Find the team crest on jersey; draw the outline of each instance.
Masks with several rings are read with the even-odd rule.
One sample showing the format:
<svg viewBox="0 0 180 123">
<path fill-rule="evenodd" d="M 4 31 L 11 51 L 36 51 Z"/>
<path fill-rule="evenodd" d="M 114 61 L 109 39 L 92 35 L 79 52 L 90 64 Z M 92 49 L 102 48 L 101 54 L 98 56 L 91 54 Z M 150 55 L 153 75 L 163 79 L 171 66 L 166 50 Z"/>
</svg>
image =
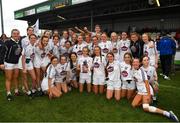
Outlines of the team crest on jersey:
<svg viewBox="0 0 180 123">
<path fill-rule="evenodd" d="M 31 59 L 34 59 L 35 55 L 35 53 L 32 53 L 30 56 Z"/>
<path fill-rule="evenodd" d="M 117 48 L 113 48 L 113 53 L 118 53 L 118 49 Z"/>
<path fill-rule="evenodd" d="M 63 54 L 64 56 L 69 57 L 69 53 L 67 52 Z"/>
<path fill-rule="evenodd" d="M 94 63 L 94 68 L 99 68 L 100 66 L 101 65 L 97 62 Z"/>
<path fill-rule="evenodd" d="M 128 49 L 128 47 L 124 46 L 122 47 L 121 48 L 122 51 L 127 51 Z"/>
<path fill-rule="evenodd" d="M 108 53 L 109 51 L 109 49 L 108 48 L 104 48 L 103 51 L 103 53 Z"/>
<path fill-rule="evenodd" d="M 77 53 L 77 55 L 82 55 L 82 50 L 79 50 Z"/>
<path fill-rule="evenodd" d="M 126 71 L 122 71 L 122 75 L 123 77 L 127 77 L 128 76 L 128 72 Z"/>
<path fill-rule="evenodd" d="M 44 51 L 41 55 L 41 58 L 44 58 L 46 54 Z"/>
<path fill-rule="evenodd" d="M 15 55 L 20 55 L 21 51 L 21 48 L 20 47 L 15 50 Z"/>
<path fill-rule="evenodd" d="M 113 72 L 114 71 L 114 67 L 110 66 L 107 68 L 108 73 L 109 72 Z"/>
</svg>

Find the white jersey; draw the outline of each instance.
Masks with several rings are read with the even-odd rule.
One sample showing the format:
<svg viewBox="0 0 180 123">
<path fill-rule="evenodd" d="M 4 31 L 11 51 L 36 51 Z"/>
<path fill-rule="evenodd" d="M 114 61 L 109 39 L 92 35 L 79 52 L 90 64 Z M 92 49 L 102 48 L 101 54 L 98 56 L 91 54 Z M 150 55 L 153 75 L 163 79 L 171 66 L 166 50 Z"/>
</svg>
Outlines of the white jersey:
<svg viewBox="0 0 180 123">
<path fill-rule="evenodd" d="M 83 48 L 87 46 L 85 43 L 80 43 L 82 44 L 78 44 L 74 45 L 73 49 L 73 53 L 74 52 L 77 54 L 78 58 L 82 56 L 82 52 Z"/>
<path fill-rule="evenodd" d="M 26 48 L 30 43 L 29 38 L 29 36 L 27 36 L 21 40 L 21 44 L 22 48 Z"/>
<path fill-rule="evenodd" d="M 41 59 L 40 60 L 48 57 L 47 54 L 49 54 L 51 50 L 49 45 L 47 45 L 43 50 L 38 47 L 39 46 L 35 47 L 35 59 L 39 59 L 37 60 Z"/>
<path fill-rule="evenodd" d="M 68 71 L 69 73 L 70 69 L 69 63 L 61 64 L 59 63 L 55 68 L 57 72 L 57 76 L 56 77 L 62 78 L 66 76 L 67 74 Z"/>
<path fill-rule="evenodd" d="M 120 79 L 120 67 L 119 62 L 115 61 L 113 63 L 109 63 L 109 66 L 108 64 L 107 69 L 109 81 L 116 82 L 122 81 Z"/>
<path fill-rule="evenodd" d="M 80 57 L 78 61 L 78 65 L 80 66 L 80 76 L 81 78 L 85 78 L 91 76 L 92 61 L 92 58 L 88 56 L 87 57 L 81 56 L 83 57 Z"/>
<path fill-rule="evenodd" d="M 25 47 L 27 48 L 23 48 L 22 56 L 23 54 L 27 60 L 28 59 L 34 60 L 35 54 L 35 46 L 30 44 Z"/>
<path fill-rule="evenodd" d="M 99 42 L 99 48 L 100 46 L 102 55 L 106 56 L 108 52 L 109 53 L 112 49 L 112 45 L 110 41 L 103 42 L 103 40 L 100 44 Z"/>
<path fill-rule="evenodd" d="M 52 64 L 50 65 L 49 66 L 46 71 L 45 78 L 44 76 L 43 80 L 41 84 L 41 87 L 43 91 L 47 91 L 49 88 L 48 79 L 52 79 L 51 86 L 52 88 L 54 85 L 56 72 L 55 68 Z"/>
<path fill-rule="evenodd" d="M 52 44 L 51 47 L 51 53 L 59 59 L 60 55 L 59 46 L 59 44 L 56 45 Z"/>
<path fill-rule="evenodd" d="M 63 56 L 69 57 L 69 54 L 72 52 L 73 48 L 71 46 L 68 50 L 66 47 L 62 47 L 61 45 L 60 50 L 60 55 L 65 55 Z"/>
<path fill-rule="evenodd" d="M 61 38 L 60 41 L 60 46 L 64 46 L 66 41 L 68 40 L 64 38 Z"/>
<path fill-rule="evenodd" d="M 120 64 L 121 76 L 121 80 L 124 81 L 131 80 L 132 81 L 133 80 L 132 75 L 132 69 L 131 65 L 124 63 L 126 62 L 121 62 Z"/>
<path fill-rule="evenodd" d="M 133 75 L 132 73 L 135 84 L 136 82 L 137 91 L 138 89 L 138 94 L 142 94 L 147 93 L 147 90 L 145 85 L 145 81 L 149 80 L 147 79 L 147 75 L 145 71 L 144 70 L 140 68 L 141 69 L 135 70 L 133 70 Z"/>
<path fill-rule="evenodd" d="M 93 73 L 94 71 L 93 76 L 104 76 L 105 78 L 105 71 L 106 61 L 104 56 L 95 56 L 93 59 Z"/>
<path fill-rule="evenodd" d="M 141 68 L 146 72 L 148 80 L 148 82 L 152 84 L 153 82 L 154 84 L 155 78 L 156 76 L 157 78 L 157 73 L 155 68 L 151 66 L 150 66 L 146 68 L 142 67 Z"/>
<path fill-rule="evenodd" d="M 115 56 L 115 60 L 120 61 L 119 58 L 120 60 L 120 52 L 119 48 L 120 46 L 120 42 L 119 41 L 113 42 L 115 41 L 110 42 L 112 43 L 112 52 L 113 52 Z"/>
<path fill-rule="evenodd" d="M 150 41 L 150 42 L 144 44 L 143 51 L 144 55 L 146 55 L 150 58 L 150 62 L 149 62 L 151 66 L 154 66 L 155 65 L 156 57 L 157 50 L 154 43 L 152 42 L 154 41 Z M 150 48 L 151 45 L 154 45 L 154 47 Z"/>
<path fill-rule="evenodd" d="M 124 60 L 124 54 L 127 52 L 131 52 L 130 47 L 130 40 L 126 39 L 128 40 L 121 40 L 120 43 L 120 48 L 119 46 L 120 54 L 120 62 L 123 62 Z"/>
</svg>

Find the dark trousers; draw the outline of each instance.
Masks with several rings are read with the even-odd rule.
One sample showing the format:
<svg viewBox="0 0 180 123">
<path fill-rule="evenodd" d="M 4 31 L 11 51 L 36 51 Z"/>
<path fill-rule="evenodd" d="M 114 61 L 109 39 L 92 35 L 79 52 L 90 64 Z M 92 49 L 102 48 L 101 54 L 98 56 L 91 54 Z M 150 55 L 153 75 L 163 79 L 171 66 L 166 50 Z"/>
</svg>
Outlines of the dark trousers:
<svg viewBox="0 0 180 123">
<path fill-rule="evenodd" d="M 160 59 L 161 63 L 162 73 L 167 76 L 169 76 L 169 74 L 171 70 L 171 69 L 172 55 L 160 55 Z"/>
</svg>

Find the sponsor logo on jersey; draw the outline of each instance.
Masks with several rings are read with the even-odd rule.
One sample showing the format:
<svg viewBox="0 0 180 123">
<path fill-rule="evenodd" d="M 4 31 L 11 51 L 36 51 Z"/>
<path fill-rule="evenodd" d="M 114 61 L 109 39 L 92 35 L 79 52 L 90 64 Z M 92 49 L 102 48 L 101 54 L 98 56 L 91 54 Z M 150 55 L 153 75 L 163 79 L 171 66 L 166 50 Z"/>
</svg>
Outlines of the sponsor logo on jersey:
<svg viewBox="0 0 180 123">
<path fill-rule="evenodd" d="M 46 54 L 45 52 L 41 54 L 41 58 L 44 58 Z"/>
<path fill-rule="evenodd" d="M 123 77 L 127 77 L 128 76 L 128 72 L 126 71 L 122 71 L 122 75 Z"/>
<path fill-rule="evenodd" d="M 107 68 L 107 72 L 113 72 L 114 71 L 114 67 L 110 66 Z"/>
<path fill-rule="evenodd" d="M 94 68 L 99 68 L 100 66 L 98 62 L 95 62 L 94 64 Z"/>
<path fill-rule="evenodd" d="M 82 53 L 83 55 L 82 50 L 79 50 L 77 53 L 77 55 L 82 55 Z"/>
<path fill-rule="evenodd" d="M 108 48 L 104 48 L 103 51 L 103 53 L 108 53 L 109 51 L 109 49 Z"/>
<path fill-rule="evenodd" d="M 113 48 L 113 53 L 118 53 L 118 49 L 117 48 Z"/>
<path fill-rule="evenodd" d="M 121 48 L 122 51 L 127 51 L 128 49 L 128 47 L 124 46 L 122 47 Z"/>
</svg>

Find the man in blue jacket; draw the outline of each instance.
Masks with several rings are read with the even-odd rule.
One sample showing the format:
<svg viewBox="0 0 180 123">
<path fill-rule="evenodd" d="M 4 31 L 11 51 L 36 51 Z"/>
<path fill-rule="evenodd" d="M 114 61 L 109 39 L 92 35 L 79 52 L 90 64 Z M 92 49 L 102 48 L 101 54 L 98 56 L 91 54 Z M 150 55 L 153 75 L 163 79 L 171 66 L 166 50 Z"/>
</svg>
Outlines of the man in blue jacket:
<svg viewBox="0 0 180 123">
<path fill-rule="evenodd" d="M 160 60 L 161 62 L 162 74 L 160 74 L 164 76 L 164 79 L 169 80 L 170 80 L 169 75 L 171 68 L 172 57 L 174 50 L 175 48 L 176 50 L 176 45 L 172 38 L 168 37 L 166 33 L 164 32 L 162 33 L 162 37 L 158 43 L 157 41 L 157 48 L 160 53 Z"/>
</svg>

